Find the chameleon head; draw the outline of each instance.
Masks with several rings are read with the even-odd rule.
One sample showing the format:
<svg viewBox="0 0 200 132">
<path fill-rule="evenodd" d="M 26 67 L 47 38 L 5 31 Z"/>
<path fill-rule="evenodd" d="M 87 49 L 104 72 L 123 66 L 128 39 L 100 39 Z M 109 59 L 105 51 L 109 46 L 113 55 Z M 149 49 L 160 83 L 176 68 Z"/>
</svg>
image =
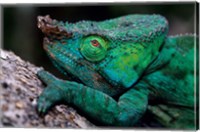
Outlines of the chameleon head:
<svg viewBox="0 0 200 132">
<path fill-rule="evenodd" d="M 97 88 L 103 87 L 112 89 L 114 85 L 117 88 L 128 88 L 135 84 L 147 67 L 156 57 L 167 33 L 167 21 L 162 16 L 156 15 L 131 15 L 127 16 L 100 22 L 87 21 L 83 21 L 72 24 L 60 22 L 53 20 L 48 16 L 42 17 L 38 17 L 38 26 L 46 36 L 44 39 L 44 48 L 51 59 L 58 68 L 71 74 L 80 79 L 86 85 Z"/>
</svg>

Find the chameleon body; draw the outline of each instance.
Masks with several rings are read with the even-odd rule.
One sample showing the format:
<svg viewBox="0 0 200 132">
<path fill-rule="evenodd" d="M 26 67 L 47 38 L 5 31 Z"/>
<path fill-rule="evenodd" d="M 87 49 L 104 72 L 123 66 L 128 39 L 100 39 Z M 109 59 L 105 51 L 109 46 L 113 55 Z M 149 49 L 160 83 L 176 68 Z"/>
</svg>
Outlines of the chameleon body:
<svg viewBox="0 0 200 132">
<path fill-rule="evenodd" d="M 173 121 L 164 124 L 174 128 L 182 127 L 189 128 L 194 128 L 194 120 L 195 116 L 194 112 L 195 98 L 194 87 L 195 83 L 194 72 L 194 37 L 189 35 L 171 37 L 167 37 L 168 29 L 168 23 L 166 19 L 159 15 L 130 15 L 99 22 L 89 21 L 82 21 L 75 23 L 65 23 L 53 20 L 48 16 L 42 17 L 38 16 L 38 26 L 45 35 L 43 47 L 55 66 L 62 72 L 75 78 L 81 81 L 67 81 L 55 78 L 53 75 L 43 70 L 38 72 L 38 76 L 47 84 L 47 87 L 40 96 L 38 102 L 38 112 L 45 113 L 51 106 L 60 101 L 76 106 L 80 110 L 91 118 L 110 126 L 132 126 L 138 122 L 148 108 L 152 101 L 153 102 L 175 106 L 180 109 L 183 108 L 189 110 L 193 114 L 187 114 L 188 112 L 178 112 L 181 121 L 177 121 L 179 125 L 172 125 Z M 185 123 L 188 118 L 191 122 L 189 124 Z"/>
</svg>

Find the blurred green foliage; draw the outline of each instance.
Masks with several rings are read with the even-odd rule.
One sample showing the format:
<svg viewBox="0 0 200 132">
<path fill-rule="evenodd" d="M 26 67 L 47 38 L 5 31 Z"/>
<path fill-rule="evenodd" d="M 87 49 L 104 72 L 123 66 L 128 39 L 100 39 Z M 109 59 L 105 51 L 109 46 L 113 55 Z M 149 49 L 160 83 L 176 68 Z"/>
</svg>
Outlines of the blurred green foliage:
<svg viewBox="0 0 200 132">
<path fill-rule="evenodd" d="M 195 2 L 191 3 L 145 3 L 127 3 L 93 4 L 82 4 L 76 5 L 72 4 L 46 5 L 3 5 L 3 48 L 12 51 L 24 59 L 33 63 L 39 66 L 43 66 L 46 69 L 52 71 L 56 71 L 49 60 L 44 52 L 42 47 L 43 35 L 37 27 L 37 15 L 45 15 L 49 14 L 53 18 L 59 20 L 72 22 L 76 22 L 82 20 L 91 20 L 98 21 L 118 17 L 123 15 L 132 14 L 160 14 L 164 16 L 168 19 L 170 28 L 169 35 L 181 34 L 188 33 L 194 33 L 195 24 L 195 8 L 196 4 Z M 57 75 L 59 73 L 53 72 Z"/>
</svg>

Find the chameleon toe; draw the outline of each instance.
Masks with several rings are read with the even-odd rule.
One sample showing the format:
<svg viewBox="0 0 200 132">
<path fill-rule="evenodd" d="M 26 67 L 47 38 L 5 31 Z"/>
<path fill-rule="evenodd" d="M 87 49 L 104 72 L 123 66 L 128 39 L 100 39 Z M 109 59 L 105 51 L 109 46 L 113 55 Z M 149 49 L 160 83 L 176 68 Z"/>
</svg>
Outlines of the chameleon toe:
<svg viewBox="0 0 200 132">
<path fill-rule="evenodd" d="M 37 108 L 39 113 L 42 114 L 42 115 L 46 113 L 49 108 L 50 108 L 51 104 L 48 100 L 42 97 L 40 97 L 38 101 L 38 103 Z"/>
</svg>

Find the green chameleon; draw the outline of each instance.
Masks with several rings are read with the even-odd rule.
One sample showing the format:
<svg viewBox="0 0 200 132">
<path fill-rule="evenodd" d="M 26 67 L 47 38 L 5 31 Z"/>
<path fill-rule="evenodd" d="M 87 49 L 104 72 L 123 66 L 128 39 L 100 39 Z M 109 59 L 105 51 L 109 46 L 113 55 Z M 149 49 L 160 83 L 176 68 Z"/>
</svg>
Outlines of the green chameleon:
<svg viewBox="0 0 200 132">
<path fill-rule="evenodd" d="M 196 50 L 194 43 L 194 35 L 187 35 L 167 37 L 168 29 L 168 23 L 166 19 L 159 15 L 129 15 L 99 22 L 89 21 L 81 21 L 76 23 L 60 22 L 56 20 L 52 20 L 49 16 L 38 16 L 38 26 L 45 35 L 43 47 L 55 66 L 67 76 L 73 76 L 76 81 L 69 81 L 58 79 L 49 73 L 43 70 L 39 71 L 38 76 L 48 85 L 38 99 L 38 109 L 39 113 L 46 113 L 49 108 L 61 101 L 74 106 L 90 118 L 109 126 L 134 126 L 143 116 L 146 110 L 152 110 L 152 112 L 163 125 L 170 128 L 185 128 L 194 129 L 195 125 L 195 87 L 196 81 L 194 68 L 195 66 L 194 54 Z M 165 115 L 156 111 L 154 104 L 161 104 L 168 107 L 168 113 L 174 116 L 167 122 L 161 121 L 166 119 Z"/>
</svg>

